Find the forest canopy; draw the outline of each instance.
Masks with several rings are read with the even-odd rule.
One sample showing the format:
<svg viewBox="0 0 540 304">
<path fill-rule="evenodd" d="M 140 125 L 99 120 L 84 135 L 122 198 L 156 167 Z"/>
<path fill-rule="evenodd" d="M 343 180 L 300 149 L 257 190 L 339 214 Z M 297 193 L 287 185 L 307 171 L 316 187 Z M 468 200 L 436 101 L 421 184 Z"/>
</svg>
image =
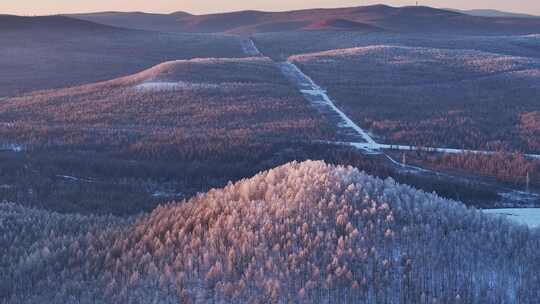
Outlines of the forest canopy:
<svg viewBox="0 0 540 304">
<path fill-rule="evenodd" d="M 108 217 L 76 217 L 83 225 L 69 225 L 74 215 L 62 215 L 29 209 L 10 204 L 1 204 L 0 223 L 3 233 L 0 242 L 12 246 L 1 246 L 0 263 L 1 298 L 12 303 L 66 303 L 76 298 L 78 303 L 119 303 L 263 302 L 268 303 L 296 302 L 317 303 L 486 303 L 535 303 L 539 296 L 537 249 L 540 245 L 539 231 L 507 222 L 503 218 L 468 209 L 460 203 L 448 200 L 398 184 L 391 179 L 384 180 L 371 177 L 352 167 L 331 166 L 322 162 L 309 161 L 302 163 L 294 162 L 256 175 L 252 178 L 198 195 L 188 201 L 165 205 L 133 221 L 121 222 Z"/>
</svg>

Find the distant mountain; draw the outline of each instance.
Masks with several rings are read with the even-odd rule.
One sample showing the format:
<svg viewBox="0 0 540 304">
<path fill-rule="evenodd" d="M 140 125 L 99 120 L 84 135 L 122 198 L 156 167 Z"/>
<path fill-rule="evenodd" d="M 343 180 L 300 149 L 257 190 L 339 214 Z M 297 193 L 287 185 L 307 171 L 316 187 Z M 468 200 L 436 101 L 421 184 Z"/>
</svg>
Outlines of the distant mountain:
<svg viewBox="0 0 540 304">
<path fill-rule="evenodd" d="M 282 12 L 242 11 L 203 15 L 193 15 L 183 12 L 179 12 L 171 14 L 121 13 L 116 12 L 72 15 L 74 17 L 98 23 L 131 28 L 162 31 L 212 33 L 220 32 L 237 33 L 248 33 L 313 30 L 347 30 L 351 31 L 382 30 L 407 33 L 440 33 L 463 34 L 528 34 L 540 32 L 540 18 L 517 18 L 505 16 L 489 17 L 472 16 L 466 13 L 421 6 L 394 7 L 383 5 L 329 9 L 310 9 Z M 367 25 L 371 26 L 376 28 L 368 28 Z"/>
<path fill-rule="evenodd" d="M 143 30 L 150 30 L 168 32 L 179 32 L 179 19 L 191 16 L 190 14 L 182 12 L 178 12 L 171 14 L 158 14 L 139 12 L 96 12 L 98 13 L 78 14 L 68 15 L 71 17 L 103 24 L 120 27 Z"/>
<path fill-rule="evenodd" d="M 540 16 L 530 15 L 531 14 L 516 13 L 496 10 L 488 9 L 481 9 L 465 10 L 451 9 L 447 9 L 457 12 L 474 16 L 487 17 L 500 17 L 523 18 L 540 18 Z"/>
<path fill-rule="evenodd" d="M 3 32 L 11 30 L 45 30 L 52 29 L 73 30 L 96 31 L 117 31 L 122 29 L 116 28 L 109 25 L 101 24 L 85 20 L 58 15 L 29 17 L 10 15 L 0 15 L 0 32 Z"/>
<path fill-rule="evenodd" d="M 58 88 L 106 80 L 134 73 L 165 61 L 198 57 L 237 57 L 244 56 L 238 38 L 222 35 L 208 35 L 154 32 L 120 28 L 64 16 L 25 17 L 0 14 L 0 97 L 16 95 L 35 90 Z M 104 17 L 112 13 L 103 13 Z"/>
<path fill-rule="evenodd" d="M 322 21 L 313 23 L 303 28 L 309 30 L 341 30 L 362 31 L 367 31 L 371 32 L 378 31 L 383 31 L 382 29 L 368 24 L 352 21 L 346 19 L 334 18 L 323 20 Z"/>
</svg>

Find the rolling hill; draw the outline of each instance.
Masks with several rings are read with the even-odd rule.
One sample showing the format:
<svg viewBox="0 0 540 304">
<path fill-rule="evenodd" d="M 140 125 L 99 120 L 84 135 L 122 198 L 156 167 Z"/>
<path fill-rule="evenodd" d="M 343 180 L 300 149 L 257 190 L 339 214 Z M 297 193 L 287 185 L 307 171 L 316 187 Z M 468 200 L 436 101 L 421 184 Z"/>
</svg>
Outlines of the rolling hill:
<svg viewBox="0 0 540 304">
<path fill-rule="evenodd" d="M 223 35 L 174 34 L 125 29 L 62 16 L 26 17 L 0 15 L 0 64 L 2 71 L 0 75 L 0 98 L 36 90 L 58 88 L 112 79 L 134 73 L 165 61 L 198 57 L 244 57 L 238 38 Z"/>
<path fill-rule="evenodd" d="M 62 212 L 130 214 L 152 209 L 156 204 L 172 198 L 188 196 L 253 174 L 259 171 L 302 156 L 302 146 L 314 140 L 333 140 L 337 129 L 307 104 L 269 59 L 259 57 L 236 59 L 226 58 L 195 59 L 166 62 L 136 74 L 104 82 L 62 89 L 39 91 L 0 101 L 0 146 L 23 148 L 18 152 L 0 152 L 0 185 L 9 185 L 0 189 L 1 197 Z"/>
<path fill-rule="evenodd" d="M 235 12 L 203 15 L 192 15 L 182 12 L 174 14 L 162 15 L 138 13 L 100 13 L 72 15 L 78 18 L 110 25 L 151 30 L 182 32 L 211 32 L 248 33 L 286 31 L 298 31 L 319 24 L 316 28 L 322 30 L 330 30 L 335 29 L 335 25 L 324 26 L 328 20 L 340 20 L 338 28 L 342 30 L 343 25 L 347 23 L 346 29 L 352 31 L 359 29 L 365 32 L 366 26 L 350 26 L 355 23 L 366 24 L 389 31 L 405 33 L 441 33 L 464 34 L 523 34 L 538 33 L 540 26 L 540 19 L 530 18 L 494 17 L 485 17 L 473 16 L 453 11 L 420 6 L 394 7 L 382 5 L 330 9 L 312 9 L 282 12 L 242 11 Z"/>
<path fill-rule="evenodd" d="M 372 45 L 361 47 L 292 56 L 288 59 L 295 63 L 333 96 L 336 101 L 353 120 L 386 142 L 429 147 L 466 147 L 473 150 L 508 151 L 519 151 L 523 153 L 535 153 L 540 151 L 540 142 L 532 126 L 539 124 L 534 115 L 538 108 L 537 97 L 540 92 L 540 59 L 505 55 L 474 50 L 409 47 L 390 45 Z M 514 96 L 509 108 L 509 96 Z"/>
<path fill-rule="evenodd" d="M 346 19 L 334 18 L 326 19 L 319 22 L 316 22 L 305 27 L 302 29 L 309 30 L 332 30 L 355 31 L 359 31 L 372 32 L 383 31 L 382 29 L 368 24 L 352 21 Z"/>
<path fill-rule="evenodd" d="M 0 104 L 0 121 L 5 122 L 14 122 L 20 127 L 27 124 L 28 130 L 56 130 L 52 136 L 24 136 L 15 141 L 25 146 L 68 146 L 81 144 L 86 146 L 103 145 L 124 150 L 139 147 L 145 149 L 155 143 L 160 145 L 188 147 L 199 147 L 203 142 L 207 144 L 213 139 L 231 148 L 234 142 L 243 145 L 256 144 L 261 139 L 280 141 L 280 132 L 297 133 L 299 139 L 304 137 L 301 131 L 306 126 L 310 132 L 324 134 L 324 126 L 308 106 L 268 58 L 261 57 L 247 58 L 213 58 L 169 61 L 132 75 L 108 81 L 63 89 L 39 91 L 3 100 Z M 126 133 L 125 140 L 116 142 L 113 133 Z M 190 136 L 195 142 L 186 144 Z M 80 132 L 80 142 L 74 134 Z M 182 135 L 174 139 L 179 131 Z"/>
<path fill-rule="evenodd" d="M 36 30 L 47 31 L 55 29 L 59 29 L 77 31 L 118 31 L 121 29 L 115 27 L 69 17 L 57 15 L 29 17 L 10 15 L 0 15 L 0 33 L 2 32 L 14 30 Z"/>
<path fill-rule="evenodd" d="M 486 17 L 501 17 L 524 18 L 540 18 L 539 16 L 532 15 L 528 14 L 516 13 L 497 10 L 489 9 L 480 9 L 464 10 L 460 10 L 450 9 L 450 10 L 458 12 L 475 16 Z"/>
<path fill-rule="evenodd" d="M 199 147 L 213 143 L 216 149 L 223 146 L 233 149 L 236 144 L 247 147 L 263 141 L 280 141 L 281 137 L 302 139 L 309 133 L 324 135 L 327 128 L 280 73 L 269 59 L 261 57 L 234 59 L 216 58 L 170 61 L 133 75 L 98 83 L 64 89 L 40 91 L 4 100 L 0 104 L 0 121 L 5 122 L 16 122 L 18 127 L 6 132 L 3 140 L 15 135 L 13 140 L 21 145 L 38 147 L 100 146 L 127 151 L 140 148 L 149 152 L 155 148 L 148 149 L 154 144 L 180 148 Z M 13 132 L 21 128 L 26 129 L 35 135 Z M 176 157 L 181 157 L 182 153 L 176 151 Z M 51 136 L 45 135 L 55 129 Z"/>
<path fill-rule="evenodd" d="M 177 32 L 178 23 L 179 19 L 191 16 L 190 14 L 183 12 L 178 12 L 170 14 L 156 14 L 140 12 L 99 12 L 95 13 L 79 14 L 68 15 L 71 17 L 103 24 L 134 29 L 159 31 L 166 32 Z"/>
<path fill-rule="evenodd" d="M 301 163 L 293 162 L 219 189 L 215 189 L 183 202 L 164 205 L 147 215 L 126 221 L 108 217 L 85 217 L 78 215 L 60 215 L 4 203 L 0 204 L 0 227 L 4 232 L 0 240 L 0 259 L 0 280 L 5 281 L 0 298 L 9 303 L 66 303 L 75 298 L 80 302 L 123 303 L 171 303 L 175 302 L 262 303 L 304 302 L 309 303 L 413 303 L 427 302 L 448 303 L 510 303 L 517 297 L 525 304 L 537 303 L 539 292 L 537 249 L 540 245 L 540 231 L 509 223 L 505 219 L 465 208 L 462 204 L 395 183 L 392 179 L 381 180 L 367 175 L 352 167 L 334 167 L 321 162 L 308 161 Z"/>
</svg>

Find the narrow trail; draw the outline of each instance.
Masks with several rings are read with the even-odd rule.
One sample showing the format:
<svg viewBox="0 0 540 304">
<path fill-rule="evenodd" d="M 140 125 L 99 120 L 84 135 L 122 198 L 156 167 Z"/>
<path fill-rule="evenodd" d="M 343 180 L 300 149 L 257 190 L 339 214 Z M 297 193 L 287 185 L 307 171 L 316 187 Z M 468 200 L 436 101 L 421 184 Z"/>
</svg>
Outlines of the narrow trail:
<svg viewBox="0 0 540 304">
<path fill-rule="evenodd" d="M 369 134 L 369 133 L 353 121 L 341 110 L 337 106 L 324 89 L 315 83 L 313 79 L 304 73 L 300 68 L 290 61 L 281 62 L 273 61 L 276 65 L 290 82 L 296 86 L 305 99 L 309 102 L 322 113 L 338 124 L 340 135 L 349 141 L 339 142 L 328 142 L 329 144 L 344 145 L 352 146 L 366 154 L 375 154 L 382 155 L 390 161 L 398 170 L 437 177 L 445 177 L 453 179 L 462 179 L 464 178 L 412 165 L 404 164 L 396 160 L 390 155 L 383 151 L 422 151 L 438 153 L 455 154 L 469 153 L 491 155 L 498 152 L 492 151 L 428 147 L 424 147 L 409 145 L 398 145 L 377 143 Z M 525 201 L 536 200 L 539 198 L 539 194 L 532 192 L 526 192 L 499 186 L 497 186 L 500 195 L 513 202 L 518 204 Z M 242 48 L 247 55 L 252 56 L 265 56 L 258 49 L 252 38 L 246 38 L 242 40 Z M 534 154 L 524 154 L 525 158 L 540 159 L 540 155 Z M 493 187 L 492 183 L 487 185 Z"/>
<path fill-rule="evenodd" d="M 316 84 L 310 77 L 305 74 L 295 65 L 290 62 L 277 62 L 276 65 L 290 82 L 296 85 L 303 96 L 307 100 L 324 115 L 336 122 L 339 128 L 337 132 L 350 142 L 360 142 L 367 147 L 373 147 L 373 150 L 377 149 L 378 145 L 371 137 L 368 133 L 355 123 L 343 112 L 338 108 L 326 93 L 326 91 Z"/>
<path fill-rule="evenodd" d="M 261 52 L 258 49 L 255 45 L 252 39 L 248 38 L 242 38 L 241 42 L 241 46 L 244 53 L 249 56 L 262 56 Z"/>
</svg>

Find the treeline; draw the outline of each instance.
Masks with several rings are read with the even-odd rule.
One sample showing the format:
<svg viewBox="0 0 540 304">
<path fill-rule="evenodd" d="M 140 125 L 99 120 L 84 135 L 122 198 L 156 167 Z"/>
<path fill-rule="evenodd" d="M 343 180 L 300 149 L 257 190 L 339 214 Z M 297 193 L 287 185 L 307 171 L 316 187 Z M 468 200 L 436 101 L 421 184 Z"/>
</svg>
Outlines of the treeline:
<svg viewBox="0 0 540 304">
<path fill-rule="evenodd" d="M 444 197 L 462 201 L 467 204 L 479 207 L 493 207 L 493 203 L 499 199 L 497 193 L 481 184 L 444 177 L 403 173 L 398 170 L 383 157 L 368 156 L 351 147 L 299 142 L 283 142 L 261 146 L 257 149 L 231 150 L 237 153 L 226 153 L 218 152 L 212 155 L 200 153 L 197 157 L 183 159 L 177 156 L 160 159 L 145 159 L 133 154 L 117 156 L 106 153 L 67 151 L 0 152 L 0 197 L 5 200 L 31 207 L 36 207 L 63 213 L 130 215 L 142 212 L 149 212 L 159 204 L 175 199 L 189 198 L 198 193 L 225 186 L 229 181 L 236 181 L 291 161 L 324 160 L 332 164 L 354 166 L 372 175 L 383 178 L 391 177 L 400 182 L 428 192 L 435 192 Z"/>
<path fill-rule="evenodd" d="M 411 159 L 427 165 L 450 170 L 461 170 L 470 173 L 486 176 L 493 177 L 501 181 L 524 186 L 528 184 L 531 186 L 540 186 L 540 160 L 528 159 L 522 154 L 518 153 L 511 153 L 499 152 L 490 155 L 484 154 L 467 153 L 461 154 L 451 154 L 437 155 L 429 153 L 420 152 L 418 153 L 412 152 Z"/>
<path fill-rule="evenodd" d="M 3 281 L 1 299 L 7 303 L 96 303 L 193 303 L 202 302 L 225 303 L 423 303 L 536 303 L 539 293 L 537 249 L 540 245 L 540 236 L 537 231 L 509 223 L 505 219 L 468 209 L 458 203 L 396 184 L 392 179 L 376 179 L 349 167 L 333 167 L 320 162 L 293 163 L 259 174 L 253 178 L 199 195 L 186 202 L 168 204 L 133 222 L 118 225 L 96 218 L 78 218 L 83 223 L 95 221 L 95 225 L 80 225 L 73 233 L 61 234 L 70 226 L 59 224 L 72 218 L 22 208 L 12 205 L 1 205 L 2 239 L 8 240 L 8 252 L 0 256 Z M 19 234 L 32 242 L 18 242 Z"/>
</svg>

